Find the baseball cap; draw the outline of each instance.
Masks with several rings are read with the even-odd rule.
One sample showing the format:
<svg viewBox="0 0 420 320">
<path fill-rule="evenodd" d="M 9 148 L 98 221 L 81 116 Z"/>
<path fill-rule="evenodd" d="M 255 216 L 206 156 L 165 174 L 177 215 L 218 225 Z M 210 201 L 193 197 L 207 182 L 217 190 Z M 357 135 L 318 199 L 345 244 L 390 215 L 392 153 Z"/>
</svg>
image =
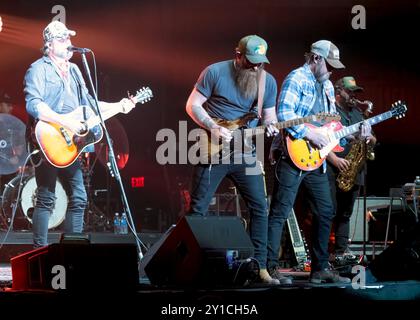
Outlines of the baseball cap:
<svg viewBox="0 0 420 320">
<path fill-rule="evenodd" d="M 363 91 L 363 88 L 358 86 L 355 81 L 354 77 L 350 76 L 346 76 L 336 81 L 335 86 L 337 88 L 343 88 L 350 91 L 355 92 L 359 91 Z"/>
<path fill-rule="evenodd" d="M 325 58 L 329 65 L 336 69 L 345 68 L 345 67 L 340 61 L 339 50 L 331 41 L 325 40 L 321 40 L 316 42 L 311 45 L 311 52 Z"/>
<path fill-rule="evenodd" d="M 266 41 L 260 37 L 256 35 L 249 35 L 244 37 L 239 41 L 237 49 L 241 53 L 245 55 L 249 62 L 256 64 L 261 63 L 270 63 L 266 56 L 266 51 L 267 53 L 268 46 Z"/>
<path fill-rule="evenodd" d="M 43 34 L 44 42 L 46 42 L 50 41 L 55 38 L 64 38 L 68 36 L 75 36 L 76 32 L 72 30 L 70 30 L 61 22 L 57 20 L 53 21 L 47 25 L 48 26 L 44 29 Z"/>
</svg>

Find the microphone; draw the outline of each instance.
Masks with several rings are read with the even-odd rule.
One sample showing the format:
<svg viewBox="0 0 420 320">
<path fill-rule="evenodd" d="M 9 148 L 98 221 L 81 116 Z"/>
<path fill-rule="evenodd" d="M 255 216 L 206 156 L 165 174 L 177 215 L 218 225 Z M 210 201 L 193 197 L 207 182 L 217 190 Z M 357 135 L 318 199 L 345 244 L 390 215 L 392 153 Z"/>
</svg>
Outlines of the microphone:
<svg viewBox="0 0 420 320">
<path fill-rule="evenodd" d="M 88 53 L 92 51 L 91 49 L 85 48 L 81 48 L 73 46 L 70 46 L 67 48 L 68 50 L 69 51 L 81 53 Z"/>
</svg>

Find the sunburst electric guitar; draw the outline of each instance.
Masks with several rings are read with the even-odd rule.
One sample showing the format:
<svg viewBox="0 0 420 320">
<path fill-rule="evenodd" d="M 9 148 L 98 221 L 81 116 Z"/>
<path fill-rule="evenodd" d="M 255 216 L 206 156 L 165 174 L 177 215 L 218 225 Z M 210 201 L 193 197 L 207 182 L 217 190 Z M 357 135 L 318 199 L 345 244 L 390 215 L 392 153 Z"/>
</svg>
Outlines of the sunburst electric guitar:
<svg viewBox="0 0 420 320">
<path fill-rule="evenodd" d="M 289 136 L 286 137 L 286 144 L 289 155 L 294 164 L 300 169 L 306 171 L 311 171 L 319 168 L 326 158 L 330 151 L 339 152 L 345 150 L 339 144 L 340 139 L 344 137 L 359 131 L 362 121 L 344 128 L 341 123 L 337 121 L 333 121 L 320 127 L 321 130 L 325 132 L 329 139 L 329 143 L 321 149 L 318 149 L 305 139 L 294 139 Z M 371 126 L 391 118 L 394 117 L 398 119 L 404 116 L 407 110 L 407 106 L 403 102 L 399 101 L 392 105 L 391 110 L 365 120 L 364 121 L 368 122 Z M 315 126 L 311 124 L 304 124 L 309 127 L 314 128 Z"/>
<path fill-rule="evenodd" d="M 84 109 L 87 111 L 86 130 L 82 133 L 75 133 L 68 129 L 56 123 L 48 122 L 41 120 L 37 122 L 34 132 L 36 140 L 46 159 L 55 167 L 62 168 L 69 166 L 75 161 L 83 150 L 85 148 L 96 143 L 102 139 L 103 131 L 99 118 L 89 106 Z M 147 87 L 137 91 L 134 100 L 137 103 L 144 103 L 150 100 L 153 96 L 151 89 Z M 76 120 L 83 119 L 83 107 L 81 106 L 68 114 Z M 122 111 L 117 108 L 105 113 L 101 116 L 106 120 Z"/>
<path fill-rule="evenodd" d="M 256 126 L 258 127 L 248 128 L 248 124 L 258 116 L 254 113 L 250 112 L 240 118 L 231 121 L 215 118 L 212 119 L 219 125 L 232 131 L 232 140 L 230 145 L 226 146 L 221 139 L 214 139 L 209 131 L 203 129 L 197 138 L 198 140 L 198 146 L 201 152 L 200 157 L 203 162 L 208 163 L 229 158 L 236 150 L 234 143 L 240 140 L 243 142 L 244 146 L 249 148 L 248 143 L 248 138 L 265 133 L 266 125 Z M 323 123 L 341 119 L 338 114 L 320 113 L 315 115 L 311 115 L 303 118 L 298 118 L 273 124 L 278 130 L 310 122 L 321 122 Z"/>
</svg>

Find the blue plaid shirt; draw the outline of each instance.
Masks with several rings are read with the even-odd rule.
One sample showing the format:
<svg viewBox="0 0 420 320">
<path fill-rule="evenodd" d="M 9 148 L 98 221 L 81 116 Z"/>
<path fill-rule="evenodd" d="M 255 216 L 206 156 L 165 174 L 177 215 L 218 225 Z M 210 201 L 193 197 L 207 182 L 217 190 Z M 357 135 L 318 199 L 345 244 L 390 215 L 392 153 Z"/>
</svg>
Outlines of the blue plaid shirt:
<svg viewBox="0 0 420 320">
<path fill-rule="evenodd" d="M 317 95 L 316 86 L 315 88 L 316 79 L 310 69 L 308 64 L 304 64 L 303 66 L 292 71 L 283 82 L 278 102 L 278 106 L 277 115 L 280 122 L 302 117 L 308 116 L 316 101 Z M 324 99 L 324 112 L 336 113 L 334 90 L 334 88 L 330 80 L 324 81 L 323 89 L 326 95 L 327 99 Z M 303 125 L 304 124 L 284 129 L 295 138 L 299 139 L 305 137 L 308 129 Z"/>
</svg>

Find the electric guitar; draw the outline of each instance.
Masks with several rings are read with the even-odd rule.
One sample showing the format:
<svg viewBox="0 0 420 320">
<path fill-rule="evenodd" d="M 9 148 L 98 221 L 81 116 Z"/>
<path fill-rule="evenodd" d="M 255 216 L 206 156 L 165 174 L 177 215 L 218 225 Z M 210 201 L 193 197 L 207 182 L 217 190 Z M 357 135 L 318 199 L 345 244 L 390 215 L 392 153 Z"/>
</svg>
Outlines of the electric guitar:
<svg viewBox="0 0 420 320">
<path fill-rule="evenodd" d="M 296 269 L 304 271 L 310 271 L 310 263 L 308 251 L 304 237 L 299 227 L 297 219 L 294 210 L 292 209 L 288 218 L 287 223 L 292 245 L 296 260 L 297 264 Z"/>
<path fill-rule="evenodd" d="M 197 137 L 197 147 L 200 151 L 200 158 L 203 163 L 212 163 L 229 158 L 235 151 L 242 151 L 242 143 L 243 141 L 245 150 L 251 150 L 252 146 L 251 138 L 255 136 L 264 134 L 267 125 L 263 125 L 251 128 L 247 128 L 249 122 L 257 118 L 255 113 L 250 112 L 240 118 L 231 121 L 222 119 L 214 118 L 213 119 L 217 125 L 224 127 L 232 131 L 232 141 L 227 145 L 220 139 L 218 140 L 213 137 L 209 131 L 202 129 Z M 315 115 L 311 115 L 303 118 L 298 118 L 273 124 L 278 130 L 310 122 L 323 122 L 323 123 L 342 119 L 338 114 L 320 113 Z M 239 144 L 241 148 L 238 148 L 238 141 L 240 144 Z"/>
<path fill-rule="evenodd" d="M 62 168 L 70 166 L 78 157 L 85 147 L 96 143 L 102 139 L 103 131 L 99 117 L 94 113 L 90 107 L 84 107 L 80 106 L 76 109 L 68 114 L 77 121 L 83 118 L 83 108 L 85 108 L 87 115 L 87 119 L 85 123 L 86 127 L 85 131 L 81 133 L 75 133 L 68 129 L 56 123 L 39 120 L 36 125 L 34 134 L 37 142 L 46 159 L 55 167 Z M 153 96 L 151 89 L 147 87 L 137 91 L 134 99 L 136 103 L 144 103 L 150 100 Z M 104 121 L 121 112 L 122 111 L 118 108 L 102 114 Z"/>
<path fill-rule="evenodd" d="M 311 171 L 320 167 L 325 160 L 330 151 L 339 152 L 345 150 L 339 144 L 340 139 L 344 137 L 359 131 L 360 127 L 364 121 L 368 122 L 371 126 L 391 118 L 394 117 L 397 119 L 404 117 L 407 110 L 407 106 L 403 102 L 399 101 L 393 104 L 391 110 L 344 128 L 341 123 L 337 121 L 333 121 L 322 126 L 320 129 L 325 132 L 329 139 L 329 143 L 321 149 L 318 149 L 305 139 L 293 139 L 289 134 L 286 138 L 286 142 L 288 153 L 293 163 L 300 169 L 306 171 Z M 311 128 L 315 128 L 315 126 L 311 124 L 304 124 Z"/>
</svg>

